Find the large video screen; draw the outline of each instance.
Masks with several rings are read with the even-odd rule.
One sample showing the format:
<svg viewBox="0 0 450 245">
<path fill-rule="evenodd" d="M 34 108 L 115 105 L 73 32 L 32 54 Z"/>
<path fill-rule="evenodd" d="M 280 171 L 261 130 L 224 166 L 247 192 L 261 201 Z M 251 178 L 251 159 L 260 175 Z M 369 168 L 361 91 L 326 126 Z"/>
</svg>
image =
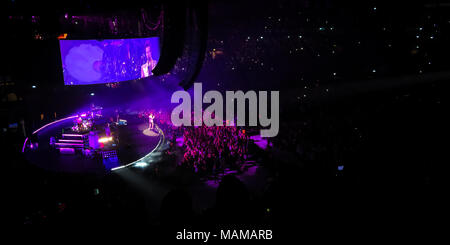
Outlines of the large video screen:
<svg viewBox="0 0 450 245">
<path fill-rule="evenodd" d="M 137 79 L 152 76 L 152 71 L 159 59 L 160 53 L 158 36 L 148 38 L 124 39 L 86 40 L 60 40 L 60 48 L 63 70 L 64 81 L 65 85 L 85 85 L 103 83 L 111 83 Z"/>
</svg>

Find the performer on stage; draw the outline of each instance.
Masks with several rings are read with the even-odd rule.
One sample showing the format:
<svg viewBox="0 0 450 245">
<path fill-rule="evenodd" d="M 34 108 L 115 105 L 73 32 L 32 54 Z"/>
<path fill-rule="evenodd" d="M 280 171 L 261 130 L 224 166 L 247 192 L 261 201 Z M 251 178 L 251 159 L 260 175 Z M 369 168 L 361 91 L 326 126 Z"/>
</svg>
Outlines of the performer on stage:
<svg viewBox="0 0 450 245">
<path fill-rule="evenodd" d="M 149 116 L 149 129 L 153 129 L 154 127 L 154 121 L 155 115 L 152 113 L 150 113 Z"/>
<path fill-rule="evenodd" d="M 148 77 L 152 74 L 151 70 L 152 71 L 156 65 L 156 61 L 153 60 L 151 52 L 150 44 L 151 43 L 147 42 L 145 44 L 145 49 L 146 63 L 144 63 L 141 67 L 141 78 Z"/>
</svg>

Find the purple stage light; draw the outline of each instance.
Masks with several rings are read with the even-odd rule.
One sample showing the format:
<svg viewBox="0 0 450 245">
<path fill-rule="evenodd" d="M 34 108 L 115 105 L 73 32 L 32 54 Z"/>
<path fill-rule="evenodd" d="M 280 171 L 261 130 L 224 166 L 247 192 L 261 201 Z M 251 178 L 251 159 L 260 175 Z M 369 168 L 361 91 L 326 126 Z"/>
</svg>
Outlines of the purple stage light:
<svg viewBox="0 0 450 245">
<path fill-rule="evenodd" d="M 63 137 L 83 137 L 83 135 L 81 134 L 62 134 Z"/>
<path fill-rule="evenodd" d="M 59 145 L 63 145 L 78 146 L 84 146 L 84 144 L 72 143 L 58 143 L 60 142 L 54 144 Z"/>
<path fill-rule="evenodd" d="M 83 140 L 76 140 L 64 139 L 60 139 L 57 141 L 62 142 L 68 142 L 79 143 L 83 143 Z"/>
<path fill-rule="evenodd" d="M 75 149 L 73 148 L 61 148 L 59 149 L 61 154 L 75 154 Z"/>
<path fill-rule="evenodd" d="M 26 138 L 23 145 L 22 152 L 23 153 L 24 153 L 27 141 L 28 141 L 28 138 Z"/>
</svg>

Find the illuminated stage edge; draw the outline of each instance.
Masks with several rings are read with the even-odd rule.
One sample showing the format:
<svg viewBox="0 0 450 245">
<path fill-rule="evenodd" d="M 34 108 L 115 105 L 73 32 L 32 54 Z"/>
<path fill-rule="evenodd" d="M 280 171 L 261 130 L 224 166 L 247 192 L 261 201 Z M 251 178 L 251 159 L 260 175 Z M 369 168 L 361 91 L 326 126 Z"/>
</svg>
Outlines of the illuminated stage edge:
<svg viewBox="0 0 450 245">
<path fill-rule="evenodd" d="M 160 136 L 158 143 L 155 148 L 146 155 L 140 159 L 131 163 L 114 168 L 111 169 L 111 171 L 115 171 L 118 170 L 131 166 L 141 167 L 145 167 L 149 165 L 152 161 L 152 155 L 155 151 L 156 150 L 160 148 L 162 144 L 165 140 L 165 136 L 163 131 L 155 124 L 155 126 Z"/>
</svg>

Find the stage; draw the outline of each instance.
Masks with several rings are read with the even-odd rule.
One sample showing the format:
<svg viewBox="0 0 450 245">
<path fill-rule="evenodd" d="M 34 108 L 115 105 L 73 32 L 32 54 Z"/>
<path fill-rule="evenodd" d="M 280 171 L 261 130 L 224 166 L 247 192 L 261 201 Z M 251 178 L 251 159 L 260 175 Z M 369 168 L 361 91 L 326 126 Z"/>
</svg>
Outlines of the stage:
<svg viewBox="0 0 450 245">
<path fill-rule="evenodd" d="M 25 141 L 22 150 L 28 160 L 33 164 L 45 170 L 57 172 L 80 173 L 90 173 L 101 174 L 127 167 L 135 165 L 139 166 L 143 164 L 148 165 L 152 153 L 156 152 L 161 145 L 164 139 L 164 133 L 156 124 L 153 130 L 148 130 L 148 122 L 140 118 L 133 114 L 124 114 L 119 117 L 126 125 L 115 124 L 111 137 L 101 137 L 97 136 L 96 141 L 102 142 L 109 139 L 114 138 L 113 144 L 108 145 L 101 143 L 95 151 L 83 142 L 82 137 L 89 138 L 89 131 L 82 136 L 76 134 L 64 133 L 64 129 L 68 129 L 80 115 L 75 115 L 60 119 L 47 124 L 36 130 Z M 95 119 L 97 125 L 101 125 L 100 130 L 105 130 L 102 127 L 112 120 L 111 115 L 107 115 Z M 91 153 L 88 157 L 84 153 L 86 149 Z M 55 135 L 60 135 L 59 139 L 54 139 Z M 67 148 L 66 145 L 76 148 Z"/>
</svg>

